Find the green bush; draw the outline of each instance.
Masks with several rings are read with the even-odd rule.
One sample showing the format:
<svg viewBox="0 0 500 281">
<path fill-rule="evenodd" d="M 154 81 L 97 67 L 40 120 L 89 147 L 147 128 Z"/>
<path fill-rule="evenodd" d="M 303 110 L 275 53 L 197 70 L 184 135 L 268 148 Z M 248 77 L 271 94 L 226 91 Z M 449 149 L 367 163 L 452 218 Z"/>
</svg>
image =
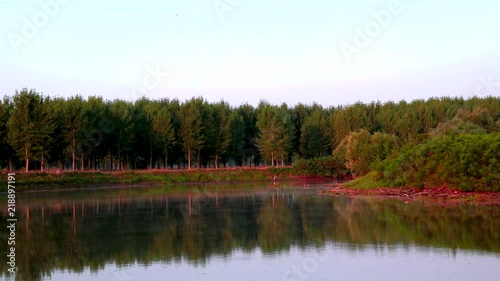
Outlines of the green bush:
<svg viewBox="0 0 500 281">
<path fill-rule="evenodd" d="M 319 157 L 321 158 L 308 159 L 310 160 L 303 159 L 295 161 L 293 165 L 292 170 L 294 175 L 311 177 L 315 176 L 320 177 L 334 177 L 339 178 L 344 177 L 348 175 L 348 171 L 342 163 L 333 157 Z"/>
<path fill-rule="evenodd" d="M 361 176 L 367 174 L 371 169 L 373 165 L 377 164 L 399 148 L 398 139 L 394 134 L 390 134 L 377 132 L 373 134 L 364 129 L 349 133 L 333 152 L 333 156 L 340 162 L 345 163 L 345 165 L 350 171 L 350 173 L 356 176 Z"/>
<path fill-rule="evenodd" d="M 441 136 L 430 139 L 423 143 L 414 147 L 405 149 L 402 153 L 383 162 L 377 167 L 378 177 L 383 178 L 393 186 L 415 186 L 419 187 L 430 186 L 439 186 L 445 184 L 453 186 L 465 191 L 482 190 L 500 191 L 500 133 L 488 134 Z"/>
</svg>

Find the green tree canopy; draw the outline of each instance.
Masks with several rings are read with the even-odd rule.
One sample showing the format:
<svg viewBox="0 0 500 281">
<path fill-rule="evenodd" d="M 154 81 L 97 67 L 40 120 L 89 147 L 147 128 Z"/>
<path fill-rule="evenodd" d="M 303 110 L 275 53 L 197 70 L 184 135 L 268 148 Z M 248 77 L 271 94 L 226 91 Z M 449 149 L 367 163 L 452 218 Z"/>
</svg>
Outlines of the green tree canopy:
<svg viewBox="0 0 500 281">
<path fill-rule="evenodd" d="M 40 158 L 42 161 L 41 167 L 44 168 L 44 161 L 51 139 L 51 134 L 53 130 L 52 112 L 49 106 L 44 106 L 49 102 L 49 97 L 44 97 L 32 90 L 23 89 L 13 97 L 14 104 L 12 112 L 7 124 L 8 134 L 8 142 L 15 150 L 20 158 L 25 160 L 25 171 L 29 171 L 29 163 L 31 158 Z"/>
</svg>

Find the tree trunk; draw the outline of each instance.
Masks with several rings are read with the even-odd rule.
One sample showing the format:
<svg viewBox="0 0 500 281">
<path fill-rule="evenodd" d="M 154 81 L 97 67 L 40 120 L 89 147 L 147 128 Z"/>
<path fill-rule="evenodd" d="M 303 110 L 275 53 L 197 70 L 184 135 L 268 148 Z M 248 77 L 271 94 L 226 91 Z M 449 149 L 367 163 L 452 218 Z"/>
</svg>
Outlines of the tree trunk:
<svg viewBox="0 0 500 281">
<path fill-rule="evenodd" d="M 84 169 L 84 155 L 82 152 L 81 157 L 81 170 L 83 173 Z"/>
<path fill-rule="evenodd" d="M 75 168 L 76 164 L 76 141 L 74 137 L 72 139 L 72 170 L 75 171 L 76 167 Z"/>
<path fill-rule="evenodd" d="M 165 163 L 164 168 L 166 171 L 168 164 L 168 150 L 166 145 L 165 148 Z"/>
<path fill-rule="evenodd" d="M 121 166 L 120 167 L 121 157 L 120 147 L 118 144 L 118 162 L 117 169 L 120 170 Z"/>
<path fill-rule="evenodd" d="M 42 153 L 41 164 L 41 172 L 44 172 L 44 153 Z"/>
<path fill-rule="evenodd" d="M 25 171 L 28 172 L 29 170 L 29 162 L 28 153 L 28 149 L 26 146 L 25 151 L 25 159 L 26 157 L 25 166 Z"/>
<path fill-rule="evenodd" d="M 284 167 L 284 157 L 282 154 L 281 161 L 281 166 Z"/>
<path fill-rule="evenodd" d="M 188 170 L 192 169 L 191 168 L 191 150 L 192 149 L 188 148 Z"/>
<path fill-rule="evenodd" d="M 271 152 L 271 166 L 274 167 L 274 152 Z"/>
<path fill-rule="evenodd" d="M 216 153 L 215 160 L 215 169 L 218 169 L 218 156 Z"/>
<path fill-rule="evenodd" d="M 152 171 L 153 167 L 153 156 L 152 147 L 150 150 L 150 162 L 149 169 L 151 169 Z"/>
</svg>

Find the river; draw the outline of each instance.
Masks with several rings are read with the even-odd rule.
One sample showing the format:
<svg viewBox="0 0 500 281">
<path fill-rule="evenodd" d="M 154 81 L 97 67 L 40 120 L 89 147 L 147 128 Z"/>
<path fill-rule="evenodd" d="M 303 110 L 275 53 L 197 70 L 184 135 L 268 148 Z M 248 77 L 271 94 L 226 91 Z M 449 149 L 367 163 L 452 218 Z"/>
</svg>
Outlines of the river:
<svg viewBox="0 0 500 281">
<path fill-rule="evenodd" d="M 500 280 L 500 206 L 466 203 L 453 205 L 430 201 L 403 202 L 399 200 L 370 197 L 339 197 L 319 194 L 325 184 L 287 184 L 275 185 L 250 184 L 160 187 L 137 187 L 28 193 L 19 193 L 17 200 L 16 256 L 17 276 L 8 275 L 6 262 L 0 263 L 0 280 L 53 280 L 57 281 L 96 280 L 106 281 L 205 280 L 394 280 L 402 281 L 423 280 L 455 281 L 470 280 Z M 9 249 L 7 244 L 8 230 L 0 232 L 0 250 L 4 261 Z M 7 221 L 7 200 L 5 195 L 0 195 L 1 221 Z"/>
</svg>

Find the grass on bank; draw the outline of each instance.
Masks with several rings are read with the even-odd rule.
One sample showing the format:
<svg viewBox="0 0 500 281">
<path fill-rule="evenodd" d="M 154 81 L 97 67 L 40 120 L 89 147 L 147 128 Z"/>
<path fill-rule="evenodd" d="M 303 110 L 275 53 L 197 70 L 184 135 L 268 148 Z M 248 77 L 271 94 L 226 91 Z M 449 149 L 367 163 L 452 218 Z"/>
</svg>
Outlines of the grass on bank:
<svg viewBox="0 0 500 281">
<path fill-rule="evenodd" d="M 198 183 L 221 182 L 255 181 L 272 180 L 275 175 L 278 180 L 284 180 L 292 178 L 291 168 L 286 167 L 282 168 L 218 169 L 210 169 L 204 170 L 200 169 L 186 170 L 163 170 L 131 171 L 109 172 L 93 171 L 81 172 L 68 172 L 56 173 L 50 172 L 18 173 L 16 176 L 16 190 L 20 191 L 29 190 L 39 190 L 62 189 L 90 187 L 101 185 L 155 184 L 161 184 L 170 185 L 178 183 Z M 6 191 L 6 186 L 1 186 L 0 191 Z"/>
<path fill-rule="evenodd" d="M 347 188 L 358 189 L 373 189 L 385 187 L 389 186 L 388 183 L 383 180 L 377 179 L 377 173 L 375 172 L 371 172 L 363 176 L 357 178 L 351 181 L 347 182 L 341 185 Z"/>
</svg>

